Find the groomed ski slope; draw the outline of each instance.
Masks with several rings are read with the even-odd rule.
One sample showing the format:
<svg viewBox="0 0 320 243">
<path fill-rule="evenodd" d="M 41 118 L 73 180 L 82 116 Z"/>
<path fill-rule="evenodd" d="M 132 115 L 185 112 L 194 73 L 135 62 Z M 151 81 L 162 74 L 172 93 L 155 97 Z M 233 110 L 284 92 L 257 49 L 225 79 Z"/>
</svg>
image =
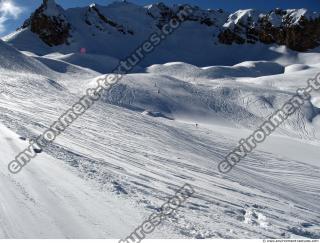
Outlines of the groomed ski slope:
<svg viewBox="0 0 320 243">
<path fill-rule="evenodd" d="M 44 153 L 38 156 L 31 165 L 26 168 L 24 172 L 18 175 L 13 175 L 8 172 L 7 168 L 7 162 L 24 149 L 28 144 L 20 139 L 17 135 L 2 125 L 0 125 L 1 160 L 0 167 L 0 188 L 1 192 L 0 209 L 0 238 L 64 238 L 105 238 L 120 237 L 126 233 L 126 229 L 136 225 L 135 219 L 141 219 L 141 214 L 136 210 L 128 202 L 116 197 L 108 192 L 102 192 L 95 188 L 89 183 L 79 178 L 60 160 L 54 158 Z M 116 205 L 121 205 L 121 207 L 116 207 Z"/>
<path fill-rule="evenodd" d="M 53 143 L 49 146 L 18 175 L 10 175 L 6 167 L 13 157 L 28 145 L 18 137 L 33 138 L 39 135 L 79 98 L 85 89 L 92 86 L 101 73 L 69 63 L 67 59 L 56 58 L 56 54 L 41 57 L 34 54 L 25 55 L 1 42 L 0 48 L 6 48 L 8 55 L 15 56 L 16 69 L 13 64 L 0 65 L 0 145 L 0 188 L 0 238 L 121 238 L 126 236 L 145 219 L 154 212 L 184 183 L 192 184 L 196 191 L 194 197 L 188 200 L 178 212 L 168 219 L 149 237 L 158 238 L 320 238 L 319 184 L 320 180 L 319 120 L 317 104 L 308 103 L 270 138 L 225 176 L 218 172 L 217 165 L 237 144 L 241 138 L 247 136 L 273 112 L 295 93 L 297 87 L 304 86 L 306 81 L 320 71 L 319 63 L 308 63 L 302 58 L 290 59 L 240 63 L 235 66 L 198 67 L 183 63 L 172 63 L 148 67 L 144 72 L 128 75 Z M 20 55 L 29 63 L 24 72 L 20 71 L 24 64 Z M 316 59 L 319 53 L 308 54 Z M 291 66 L 297 64 L 306 66 Z"/>
</svg>

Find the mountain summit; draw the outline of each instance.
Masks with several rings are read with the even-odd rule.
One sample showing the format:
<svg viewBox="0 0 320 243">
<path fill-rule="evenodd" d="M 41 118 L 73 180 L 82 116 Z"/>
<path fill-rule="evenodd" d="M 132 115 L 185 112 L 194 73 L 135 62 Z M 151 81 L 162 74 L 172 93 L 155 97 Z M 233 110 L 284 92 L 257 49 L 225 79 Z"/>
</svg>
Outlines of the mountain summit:
<svg viewBox="0 0 320 243">
<path fill-rule="evenodd" d="M 56 4 L 54 0 L 44 0 L 42 5 L 33 13 L 29 19 L 24 22 L 22 28 L 28 28 L 32 32 L 38 35 L 41 40 L 50 46 L 55 46 L 63 44 L 68 44 L 68 39 L 70 36 L 70 31 L 71 27 L 64 12 L 63 8 Z"/>
</svg>

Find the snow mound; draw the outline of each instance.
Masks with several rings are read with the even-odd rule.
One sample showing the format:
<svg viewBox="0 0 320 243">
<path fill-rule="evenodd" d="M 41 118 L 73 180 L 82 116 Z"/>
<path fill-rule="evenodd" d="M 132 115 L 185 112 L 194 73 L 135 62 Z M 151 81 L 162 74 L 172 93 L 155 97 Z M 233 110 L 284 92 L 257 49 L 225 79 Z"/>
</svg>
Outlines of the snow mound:
<svg viewBox="0 0 320 243">
<path fill-rule="evenodd" d="M 279 64 L 274 62 L 260 61 L 252 62 L 254 61 L 240 63 L 233 66 L 215 66 L 200 68 L 196 66 L 189 64 L 178 62 L 169 63 L 162 65 L 153 65 L 147 68 L 147 72 L 157 74 L 170 75 L 177 78 L 186 79 L 213 79 L 233 77 L 253 77 L 266 76 L 271 75 L 280 74 L 284 72 L 284 67 Z"/>
<path fill-rule="evenodd" d="M 235 126 L 240 125 L 249 128 L 258 126 L 267 118 L 267 114 L 271 114 L 281 107 L 292 96 L 286 91 L 275 91 L 269 88 L 264 79 L 276 80 L 278 76 L 283 77 L 284 66 L 271 62 L 244 62 L 231 67 L 212 67 L 202 68 L 180 62 L 175 62 L 162 65 L 153 65 L 147 69 L 148 73 L 142 74 L 129 74 L 124 76 L 119 84 L 115 85 L 111 90 L 103 95 L 102 101 L 108 103 L 155 117 L 169 117 L 175 120 L 184 120 L 192 123 L 219 124 L 226 126 Z M 282 132 L 294 136 L 316 136 L 311 125 L 307 124 L 319 113 L 311 103 L 307 103 L 290 121 L 287 126 L 283 128 Z M 261 82 L 260 86 L 245 85 L 243 81 Z M 97 82 L 93 81 L 86 87 L 92 87 Z M 278 83 L 273 86 L 279 85 L 284 82 L 280 78 Z"/>
<path fill-rule="evenodd" d="M 79 66 L 91 69 L 96 71 L 100 73 L 107 73 L 113 71 L 114 68 L 119 64 L 119 60 L 110 56 L 93 54 L 88 54 L 73 53 L 69 54 L 63 55 L 55 58 L 78 66 Z"/>
<path fill-rule="evenodd" d="M 308 65 L 300 64 L 292 64 L 294 65 L 290 65 L 286 67 L 285 68 L 285 73 L 296 72 L 309 69 L 310 68 L 312 68 Z"/>
<path fill-rule="evenodd" d="M 238 68 L 247 69 L 248 73 L 249 72 L 257 73 L 255 75 L 265 76 L 277 74 L 280 74 L 284 72 L 284 68 L 282 65 L 275 62 L 267 61 L 247 61 L 240 63 L 233 66 L 233 67 Z"/>
</svg>

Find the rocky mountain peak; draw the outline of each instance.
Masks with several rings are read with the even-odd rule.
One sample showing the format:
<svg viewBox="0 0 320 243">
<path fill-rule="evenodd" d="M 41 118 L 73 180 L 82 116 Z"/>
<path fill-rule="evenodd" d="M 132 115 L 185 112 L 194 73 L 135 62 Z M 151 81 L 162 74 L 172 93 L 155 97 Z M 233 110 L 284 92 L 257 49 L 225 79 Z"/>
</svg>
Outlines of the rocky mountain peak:
<svg viewBox="0 0 320 243">
<path fill-rule="evenodd" d="M 57 17 L 65 19 L 65 10 L 53 0 L 43 0 L 43 2 L 39 8 L 34 11 L 42 15 L 44 15 L 48 17 Z"/>
<path fill-rule="evenodd" d="M 54 46 L 64 44 L 68 44 L 68 39 L 70 36 L 71 26 L 68 21 L 65 15 L 64 9 L 60 6 L 56 4 L 55 0 L 44 0 L 42 4 L 31 16 L 28 20 L 26 20 L 22 27 L 25 28 L 29 28 L 34 33 L 38 34 L 39 38 L 43 40 L 47 44 L 50 46 Z"/>
<path fill-rule="evenodd" d="M 49 8 L 55 8 L 57 6 L 55 0 L 43 0 L 43 3 L 44 7 Z"/>
</svg>

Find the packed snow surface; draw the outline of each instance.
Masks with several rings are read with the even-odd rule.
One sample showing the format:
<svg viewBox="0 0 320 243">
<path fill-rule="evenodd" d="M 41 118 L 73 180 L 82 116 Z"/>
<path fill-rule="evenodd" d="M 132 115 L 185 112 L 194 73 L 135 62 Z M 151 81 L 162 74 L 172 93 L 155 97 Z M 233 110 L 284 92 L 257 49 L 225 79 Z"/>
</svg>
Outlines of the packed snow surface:
<svg viewBox="0 0 320 243">
<path fill-rule="evenodd" d="M 269 47 L 273 55 L 266 54 L 254 59 L 233 56 L 232 65 L 222 64 L 216 65 L 212 57 L 212 65 L 201 67 L 177 61 L 169 63 L 155 62 L 138 72 L 126 75 L 89 110 L 73 124 L 17 175 L 10 174 L 7 168 L 9 162 L 28 145 L 27 141 L 41 134 L 90 87 L 94 86 L 97 79 L 111 70 L 118 60 L 108 55 L 65 53 L 54 52 L 39 56 L 31 51 L 23 53 L 0 41 L 0 238 L 121 238 L 128 235 L 152 213 L 156 210 L 185 183 L 191 184 L 197 192 L 177 212 L 167 219 L 148 238 L 320 238 L 320 206 L 319 201 L 320 169 L 319 94 L 313 93 L 311 99 L 270 137 L 228 174 L 221 174 L 217 169 L 218 163 L 237 146 L 239 140 L 249 135 L 273 113 L 295 94 L 297 88 L 306 86 L 306 81 L 320 72 L 320 57 L 317 51 L 302 54 L 288 51 L 285 47 Z"/>
</svg>

